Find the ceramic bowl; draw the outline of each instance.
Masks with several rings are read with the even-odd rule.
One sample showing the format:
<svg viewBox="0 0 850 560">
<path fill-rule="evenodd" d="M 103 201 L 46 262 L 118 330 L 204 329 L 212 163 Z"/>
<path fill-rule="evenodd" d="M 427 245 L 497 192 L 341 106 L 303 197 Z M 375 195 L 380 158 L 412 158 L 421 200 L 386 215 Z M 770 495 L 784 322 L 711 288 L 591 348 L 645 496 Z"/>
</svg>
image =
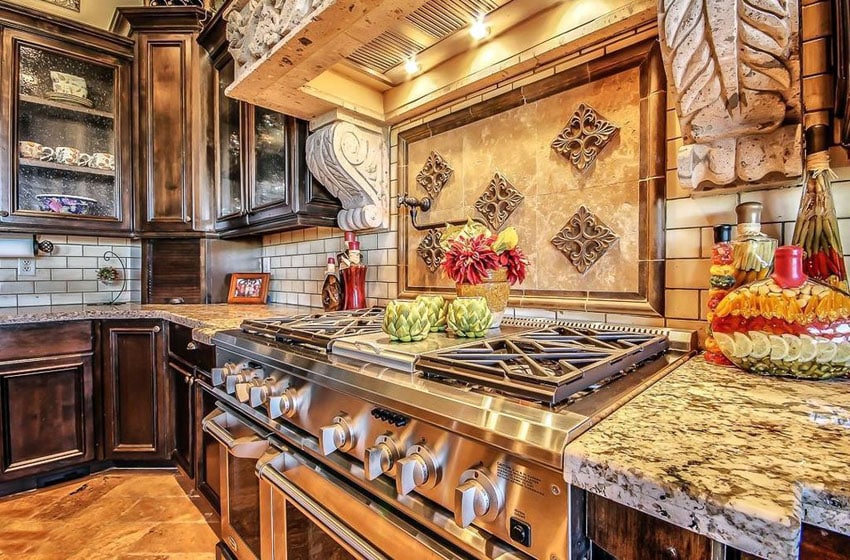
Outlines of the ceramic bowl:
<svg viewBox="0 0 850 560">
<path fill-rule="evenodd" d="M 55 213 L 59 213 L 79 215 L 96 215 L 97 200 L 79 196 L 60 194 L 42 194 L 36 196 L 39 202 L 41 211 Z"/>
</svg>

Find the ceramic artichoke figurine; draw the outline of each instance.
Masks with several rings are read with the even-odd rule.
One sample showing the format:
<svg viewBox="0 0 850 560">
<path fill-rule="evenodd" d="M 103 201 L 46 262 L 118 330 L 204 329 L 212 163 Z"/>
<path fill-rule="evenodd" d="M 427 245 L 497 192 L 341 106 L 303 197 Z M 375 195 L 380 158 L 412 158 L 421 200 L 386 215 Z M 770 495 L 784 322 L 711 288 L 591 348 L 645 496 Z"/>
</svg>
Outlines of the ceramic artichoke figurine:
<svg viewBox="0 0 850 560">
<path fill-rule="evenodd" d="M 425 304 L 420 301 L 398 300 L 388 302 L 382 326 L 382 330 L 389 336 L 392 341 L 405 342 L 411 342 L 420 341 L 426 338 L 430 331 L 431 326 Z"/>
<path fill-rule="evenodd" d="M 436 295 L 420 295 L 415 300 L 424 304 L 431 327 L 430 332 L 441 332 L 446 330 L 447 324 L 447 320 L 448 302 L 442 296 Z"/>
<path fill-rule="evenodd" d="M 458 297 L 450 304 L 447 315 L 447 328 L 460 337 L 476 338 L 484 336 L 491 325 L 492 315 L 484 297 Z"/>
</svg>

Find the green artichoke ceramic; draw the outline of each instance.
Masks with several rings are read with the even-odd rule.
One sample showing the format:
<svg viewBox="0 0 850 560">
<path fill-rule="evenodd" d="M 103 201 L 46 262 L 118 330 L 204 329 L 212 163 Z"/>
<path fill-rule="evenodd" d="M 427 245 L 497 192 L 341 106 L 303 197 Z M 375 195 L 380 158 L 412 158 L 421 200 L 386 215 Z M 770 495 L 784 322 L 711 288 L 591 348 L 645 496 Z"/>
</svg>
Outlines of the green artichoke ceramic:
<svg viewBox="0 0 850 560">
<path fill-rule="evenodd" d="M 415 300 L 424 304 L 430 325 L 431 332 L 438 332 L 445 331 L 447 326 L 447 320 L 448 302 L 442 296 L 436 295 L 420 295 Z"/>
<path fill-rule="evenodd" d="M 457 336 L 473 338 L 484 337 L 491 324 L 492 316 L 484 297 L 458 297 L 450 304 L 447 315 L 447 322 L 449 330 L 453 331 Z"/>
<path fill-rule="evenodd" d="M 383 321 L 382 328 L 392 341 L 407 342 L 421 341 L 426 338 L 430 331 L 430 324 L 425 304 L 419 301 L 401 300 L 393 300 L 388 303 Z"/>
</svg>

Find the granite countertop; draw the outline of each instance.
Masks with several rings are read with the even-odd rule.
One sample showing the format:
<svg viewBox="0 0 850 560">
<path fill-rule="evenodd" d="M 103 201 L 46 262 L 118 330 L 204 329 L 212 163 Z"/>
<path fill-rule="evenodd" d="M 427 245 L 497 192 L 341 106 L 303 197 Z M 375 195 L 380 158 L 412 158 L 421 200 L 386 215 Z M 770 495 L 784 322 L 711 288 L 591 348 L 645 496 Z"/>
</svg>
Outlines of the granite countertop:
<svg viewBox="0 0 850 560">
<path fill-rule="evenodd" d="M 683 365 L 573 442 L 566 449 L 565 476 L 568 483 L 769 560 L 797 560 L 802 522 L 850 535 L 850 380 L 808 381 L 767 378 L 710 364 L 699 356 Z"/>
<path fill-rule="evenodd" d="M 145 318 L 163 319 L 193 328 L 193 338 L 199 342 L 210 344 L 213 335 L 218 331 L 237 328 L 245 318 L 264 318 L 316 312 L 321 310 L 302 307 L 273 304 L 260 305 L 228 304 L 183 304 L 179 305 L 139 304 L 128 303 L 114 306 L 102 305 L 76 305 L 41 307 L 0 308 L 0 326 L 12 324 L 57 321 L 92 319 L 122 319 Z"/>
</svg>

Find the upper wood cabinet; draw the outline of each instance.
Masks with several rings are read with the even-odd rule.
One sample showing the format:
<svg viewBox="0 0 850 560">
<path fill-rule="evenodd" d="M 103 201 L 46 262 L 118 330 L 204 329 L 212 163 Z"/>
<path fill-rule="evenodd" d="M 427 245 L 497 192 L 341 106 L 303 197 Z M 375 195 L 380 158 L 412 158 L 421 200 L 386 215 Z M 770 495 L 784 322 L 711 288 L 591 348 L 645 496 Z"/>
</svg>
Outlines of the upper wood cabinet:
<svg viewBox="0 0 850 560">
<path fill-rule="evenodd" d="M 311 174 L 307 168 L 305 150 L 308 131 L 306 122 L 271 110 L 241 102 L 227 96 L 226 91 L 234 79 L 234 65 L 226 46 L 224 31 L 225 25 L 220 12 L 200 34 L 199 41 L 208 52 L 212 63 L 214 143 L 215 228 L 223 238 L 316 226 L 335 226 L 340 204 Z"/>
<path fill-rule="evenodd" d="M 203 54 L 196 40 L 204 15 L 203 9 L 190 7 L 144 7 L 140 8 L 120 8 L 115 30 L 128 33 L 136 41 L 135 51 L 133 107 L 135 131 L 137 233 L 147 235 L 191 233 L 202 228 L 203 211 L 196 217 L 196 204 L 202 197 L 202 181 L 205 177 L 204 153 L 206 144 L 203 105 L 208 96 L 204 94 L 206 85 L 202 76 Z"/>
<path fill-rule="evenodd" d="M 27 9 L 0 4 L 0 30 L 2 37 L 0 56 L 0 212 L 0 231 L 29 231 L 33 230 L 87 234 L 129 232 L 132 224 L 130 205 L 132 174 L 130 96 L 132 42 L 70 21 L 45 18 Z"/>
</svg>

